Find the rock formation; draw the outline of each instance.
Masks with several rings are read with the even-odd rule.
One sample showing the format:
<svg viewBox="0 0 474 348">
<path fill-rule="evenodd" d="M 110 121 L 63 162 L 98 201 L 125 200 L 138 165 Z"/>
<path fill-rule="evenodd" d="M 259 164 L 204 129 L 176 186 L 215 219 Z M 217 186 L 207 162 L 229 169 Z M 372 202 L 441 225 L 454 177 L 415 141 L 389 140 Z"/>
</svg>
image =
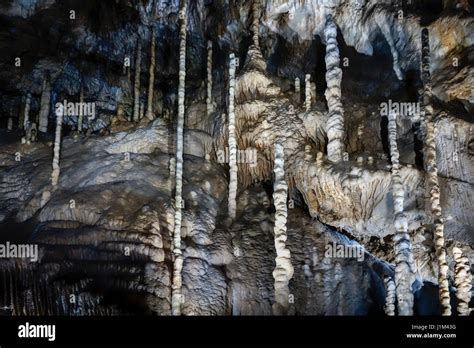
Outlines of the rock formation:
<svg viewBox="0 0 474 348">
<path fill-rule="evenodd" d="M 208 117 L 212 114 L 213 110 L 212 88 L 212 57 L 213 53 L 212 46 L 212 41 L 208 41 L 207 46 L 207 94 L 206 99 L 207 113 Z"/>
<path fill-rule="evenodd" d="M 430 52 L 429 33 L 428 29 L 423 29 L 422 34 L 422 65 L 421 69 L 424 86 L 423 95 L 424 119 L 426 129 L 425 142 L 425 153 L 426 163 L 427 189 L 430 201 L 430 212 L 434 221 L 434 240 L 436 248 L 436 256 L 438 264 L 438 279 L 441 305 L 443 309 L 443 315 L 451 315 L 451 311 L 449 285 L 447 277 L 448 269 L 448 265 L 446 259 L 446 254 L 444 234 L 444 222 L 440 200 L 440 187 L 438 179 L 435 126 L 433 120 L 433 116 L 434 110 L 431 104 L 432 94 L 430 71 Z"/>
<path fill-rule="evenodd" d="M 344 112 L 341 100 L 341 89 L 342 71 L 339 66 L 340 61 L 339 56 L 339 51 L 337 41 L 337 28 L 331 15 L 326 18 L 326 26 L 324 30 L 324 35 L 326 42 L 326 56 L 325 58 L 327 71 L 326 76 L 327 89 L 325 93 L 328 105 L 328 119 L 327 130 L 328 142 L 327 147 L 328 155 L 328 159 L 333 162 L 338 162 L 342 160 L 342 154 L 344 151 Z"/>
<path fill-rule="evenodd" d="M 44 78 L 43 85 L 40 103 L 39 120 L 39 126 L 38 130 L 43 133 L 47 132 L 48 128 L 48 121 L 50 110 L 50 97 L 51 99 L 50 93 L 51 89 L 50 88 L 50 82 L 48 78 Z"/>
<path fill-rule="evenodd" d="M 398 315 L 413 315 L 413 305 L 414 301 L 413 297 L 412 286 L 414 282 L 414 268 L 412 250 L 410 238 L 408 231 L 408 225 L 404 211 L 404 200 L 405 192 L 400 174 L 399 152 L 397 142 L 397 114 L 391 111 L 388 116 L 388 134 L 390 146 L 392 181 L 392 192 L 394 212 L 394 222 L 396 232 L 394 236 L 395 268 L 395 280 L 398 309 Z"/>
<path fill-rule="evenodd" d="M 464 256 L 462 250 L 457 247 L 453 247 L 453 253 L 455 264 L 455 283 L 457 290 L 456 295 L 458 302 L 457 309 L 458 315 L 462 316 L 466 316 L 470 315 L 471 309 L 469 308 L 469 304 L 471 300 L 472 294 L 471 292 L 472 288 L 472 276 L 470 263 L 468 258 Z"/>
<path fill-rule="evenodd" d="M 62 104 L 59 104 L 55 111 L 56 117 L 56 125 L 54 145 L 53 152 L 52 171 L 51 176 L 51 183 L 54 187 L 58 184 L 60 172 L 60 168 L 59 161 L 60 163 L 61 140 L 61 135 L 63 118 L 65 110 Z"/>
<path fill-rule="evenodd" d="M 237 163 L 237 152 L 236 129 L 236 118 L 234 109 L 235 97 L 235 73 L 236 69 L 235 62 L 235 55 L 230 53 L 229 60 L 229 94 L 228 117 L 228 137 L 229 159 L 229 185 L 228 208 L 229 217 L 234 220 L 236 216 L 236 201 L 238 181 L 237 172 L 238 172 Z"/>
<path fill-rule="evenodd" d="M 38 257 L 0 257 L 0 315 L 298 315 L 467 315 L 472 307 L 472 265 L 474 261 L 474 150 L 472 37 L 474 20 L 465 1 L 442 3 L 414 0 L 410 2 L 273 0 L 245 1 L 95 1 L 74 3 L 51 0 L 13 0 L 0 3 L 0 15 L 9 30 L 0 30 L 6 60 L 0 60 L 0 244 L 18 242 L 38 246 Z M 48 128 L 51 105 L 65 108 Z M 77 11 L 75 21 L 63 15 L 69 10 Z M 21 57 L 21 67 L 14 64 L 14 57 Z"/>
<path fill-rule="evenodd" d="M 287 232 L 286 224 L 287 222 L 287 203 L 288 187 L 285 180 L 284 161 L 284 152 L 283 147 L 279 144 L 275 144 L 275 152 L 274 175 L 275 173 L 273 199 L 275 207 L 275 224 L 274 228 L 275 248 L 277 255 L 275 261 L 276 265 L 273 273 L 275 293 L 275 303 L 273 306 L 273 313 L 277 315 L 286 314 L 290 303 L 289 282 L 293 276 L 294 270 L 291 261 L 290 249 L 286 248 Z"/>
<path fill-rule="evenodd" d="M 178 101 L 178 112 L 176 146 L 176 169 L 175 173 L 176 177 L 174 229 L 173 234 L 173 253 L 174 259 L 173 263 L 172 284 L 172 311 L 173 315 L 181 315 L 181 307 L 183 299 L 182 294 L 182 277 L 183 259 L 181 247 L 182 210 L 184 203 L 182 195 L 183 178 L 183 156 L 184 138 L 185 98 L 186 66 L 186 52 L 187 8 L 186 0 L 182 0 L 179 14 L 180 24 L 179 68 Z"/>
<path fill-rule="evenodd" d="M 146 117 L 150 120 L 154 120 L 153 107 L 154 81 L 155 77 L 155 73 L 156 45 L 156 38 L 155 27 L 151 31 L 151 38 L 150 57 L 149 78 L 148 93 L 147 102 Z"/>
<path fill-rule="evenodd" d="M 133 113 L 132 120 L 136 123 L 139 119 L 140 97 L 140 86 L 141 64 L 141 38 L 139 37 L 137 41 L 137 46 L 135 62 L 135 69 L 134 92 L 134 96 Z"/>
</svg>

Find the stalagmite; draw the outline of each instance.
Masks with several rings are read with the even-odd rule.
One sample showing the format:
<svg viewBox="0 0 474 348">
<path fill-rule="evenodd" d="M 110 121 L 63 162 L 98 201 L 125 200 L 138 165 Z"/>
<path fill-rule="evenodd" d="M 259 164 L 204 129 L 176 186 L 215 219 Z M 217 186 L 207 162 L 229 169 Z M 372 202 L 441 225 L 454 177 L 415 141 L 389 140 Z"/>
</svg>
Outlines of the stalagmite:
<svg viewBox="0 0 474 348">
<path fill-rule="evenodd" d="M 212 112 L 213 110 L 212 99 L 212 58 L 213 52 L 212 45 L 212 41 L 208 41 L 207 50 L 208 51 L 207 56 L 207 96 L 206 101 L 207 109 L 207 113 L 208 117 Z"/>
<path fill-rule="evenodd" d="M 55 135 L 54 150 L 52 166 L 53 168 L 51 176 L 52 186 L 56 186 L 58 182 L 60 173 L 60 169 L 59 162 L 60 158 L 61 136 L 62 125 L 64 110 L 63 105 L 59 104 L 56 110 L 56 130 Z"/>
<path fill-rule="evenodd" d="M 275 293 L 275 302 L 272 307 L 274 315 L 278 315 L 287 314 L 289 305 L 289 282 L 293 275 L 294 270 L 291 261 L 290 251 L 286 246 L 287 235 L 286 233 L 287 211 L 287 203 L 288 187 L 285 180 L 284 157 L 283 145 L 277 144 L 275 146 L 274 175 L 274 186 L 273 197 L 275 208 L 275 216 L 274 237 L 276 253 L 276 265 L 273 273 Z"/>
<path fill-rule="evenodd" d="M 341 99 L 341 88 L 342 72 L 339 66 L 340 60 L 339 55 L 339 51 L 337 43 L 337 28 L 331 16 L 328 16 L 326 26 L 324 30 L 324 34 L 326 42 L 326 54 L 325 58 L 326 66 L 326 76 L 327 88 L 325 92 L 325 96 L 328 104 L 328 112 L 327 133 L 328 143 L 327 145 L 328 159 L 333 162 L 338 162 L 342 160 L 342 154 L 344 151 L 344 124 L 343 109 Z"/>
<path fill-rule="evenodd" d="M 395 283 L 392 278 L 387 276 L 384 280 L 386 291 L 386 299 L 384 309 L 385 313 L 389 316 L 395 316 L 395 308 L 396 292 L 396 288 Z"/>
<path fill-rule="evenodd" d="M 404 213 L 404 193 L 403 181 L 400 175 L 399 153 L 397 143 L 397 131 L 396 114 L 391 111 L 388 116 L 388 133 L 390 146 L 392 182 L 392 192 L 394 211 L 394 222 L 396 231 L 394 236 L 395 266 L 395 279 L 398 309 L 398 315 L 413 315 L 413 299 L 412 285 L 414 281 L 414 265 L 411 242 L 408 230 L 408 224 L 407 219 Z"/>
<path fill-rule="evenodd" d="M 310 74 L 306 74 L 305 79 L 305 110 L 308 111 L 310 110 L 311 106 L 311 81 L 310 83 L 311 76 Z"/>
<path fill-rule="evenodd" d="M 149 120 L 153 120 L 155 118 L 153 112 L 153 101 L 154 87 L 156 56 L 156 35 L 155 28 L 153 27 L 151 35 L 150 61 L 149 76 L 148 96 L 147 105 L 146 116 Z"/>
<path fill-rule="evenodd" d="M 455 284 L 457 289 L 456 296 L 458 301 L 457 308 L 458 315 L 463 316 L 468 316 L 470 313 L 469 304 L 471 299 L 472 279 L 471 269 L 468 257 L 465 256 L 460 248 L 454 246 L 453 250 L 453 254 L 455 263 Z"/>
<path fill-rule="evenodd" d="M 301 89 L 300 80 L 297 76 L 295 79 L 295 94 L 296 98 L 295 101 L 299 107 L 299 103 L 301 102 Z"/>
<path fill-rule="evenodd" d="M 50 111 L 50 93 L 51 89 L 50 84 L 48 79 L 46 78 L 43 83 L 43 87 L 40 104 L 39 119 L 39 131 L 44 133 L 47 132 L 48 124 L 48 118 Z"/>
<path fill-rule="evenodd" d="M 181 234 L 182 212 L 182 186 L 183 164 L 183 151 L 184 143 L 183 139 L 185 108 L 185 89 L 186 67 L 186 27 L 187 23 L 186 12 L 186 0 L 181 0 L 181 7 L 179 16 L 180 20 L 180 41 L 179 64 L 178 106 L 177 132 L 176 155 L 176 172 L 175 209 L 175 216 L 173 236 L 173 253 L 174 257 L 173 268 L 172 291 L 172 315 L 181 315 L 181 310 L 182 296 L 181 292 L 182 284 L 182 276 L 183 258 L 181 248 Z"/>
<path fill-rule="evenodd" d="M 234 110 L 235 96 L 235 72 L 236 68 L 235 63 L 235 55 L 230 53 L 229 72 L 229 94 L 228 117 L 229 115 L 228 124 L 228 145 L 230 154 L 229 157 L 229 165 L 230 169 L 229 184 L 228 212 L 231 219 L 235 219 L 236 213 L 236 207 L 237 185 L 238 181 L 237 174 L 238 169 L 237 166 L 237 146 L 235 122 L 235 114 Z"/>
<path fill-rule="evenodd" d="M 259 49 L 259 15 L 260 17 L 259 6 L 260 8 L 259 0 L 254 0 L 252 4 L 252 8 L 253 18 L 252 26 L 253 38 L 252 36 L 254 46 Z"/>
<path fill-rule="evenodd" d="M 83 124 L 83 112 L 79 112 L 78 119 L 78 132 L 82 132 Z M 80 95 L 80 102 L 82 106 L 84 102 L 84 90 L 83 86 L 81 86 Z"/>
<path fill-rule="evenodd" d="M 140 96 L 140 85 L 141 63 L 141 46 L 140 37 L 138 40 L 137 53 L 136 55 L 135 70 L 134 95 L 133 121 L 137 122 L 139 118 Z"/>
<path fill-rule="evenodd" d="M 7 127 L 8 131 L 12 131 L 13 129 L 13 118 L 10 116 L 8 119 L 7 123 Z"/>
<path fill-rule="evenodd" d="M 426 162 L 425 164 L 427 176 L 427 188 L 429 193 L 431 209 L 431 213 L 434 223 L 434 238 L 439 271 L 438 280 L 440 299 L 443 315 L 451 315 L 451 310 L 449 289 L 449 285 L 447 277 L 448 267 L 446 259 L 446 253 L 444 235 L 444 222 L 440 202 L 440 189 L 438 180 L 437 165 L 437 160 L 435 135 L 435 129 L 433 119 L 433 108 L 431 104 L 432 90 L 431 91 L 430 60 L 429 33 L 428 29 L 422 29 L 422 79 L 424 84 L 423 95 L 424 116 L 426 128 L 425 143 L 425 156 Z"/>
</svg>

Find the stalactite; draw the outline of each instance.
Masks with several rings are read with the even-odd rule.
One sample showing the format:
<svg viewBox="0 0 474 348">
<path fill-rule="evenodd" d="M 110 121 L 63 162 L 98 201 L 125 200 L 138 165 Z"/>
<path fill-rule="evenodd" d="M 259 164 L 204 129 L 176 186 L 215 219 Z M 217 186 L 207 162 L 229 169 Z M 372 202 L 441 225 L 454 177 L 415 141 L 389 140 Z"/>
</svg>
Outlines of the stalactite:
<svg viewBox="0 0 474 348">
<path fill-rule="evenodd" d="M 338 162 L 342 160 L 342 155 L 344 151 L 344 125 L 343 108 L 341 100 L 341 89 L 342 71 L 339 66 L 340 62 L 339 51 L 337 41 L 337 28 L 331 16 L 328 16 L 326 26 L 324 30 L 324 34 L 326 42 L 326 54 L 325 58 L 326 66 L 326 77 L 327 87 L 325 94 L 328 105 L 328 114 L 327 131 L 328 145 L 327 143 L 328 159 L 332 162 Z"/>
<path fill-rule="evenodd" d="M 83 114 L 81 111 L 78 116 L 78 132 L 82 132 L 83 124 Z M 82 106 L 84 102 L 84 88 L 85 87 L 81 86 L 80 95 L 80 102 Z"/>
<path fill-rule="evenodd" d="M 260 13 L 259 8 L 260 10 L 260 5 L 259 0 L 254 0 L 252 4 L 252 9 L 253 17 L 252 26 L 253 38 L 252 36 L 253 41 L 253 45 L 257 48 L 259 48 L 259 19 Z"/>
<path fill-rule="evenodd" d="M 146 116 L 149 120 L 153 120 L 155 118 L 153 112 L 153 103 L 154 85 L 155 75 L 156 53 L 156 35 L 155 28 L 153 27 L 151 35 L 150 61 L 149 76 L 148 96 L 147 105 Z"/>
<path fill-rule="evenodd" d="M 310 74 L 306 74 L 305 79 L 305 110 L 308 111 L 310 110 L 311 106 L 311 84 L 310 82 L 311 76 Z"/>
<path fill-rule="evenodd" d="M 457 307 L 457 311 L 460 316 L 470 316 L 470 311 L 469 304 L 471 299 L 472 279 L 471 269 L 469 259 L 463 253 L 461 249 L 457 247 L 453 247 L 453 253 L 455 264 L 455 283 L 457 290 L 456 295 L 458 302 Z"/>
<path fill-rule="evenodd" d="M 392 192 L 394 211 L 395 223 L 394 247 L 395 255 L 395 279 L 398 309 L 398 315 L 413 315 L 413 299 L 412 285 L 414 281 L 414 264 L 410 237 L 408 231 L 408 226 L 407 219 L 404 213 L 404 193 L 403 182 L 400 174 L 399 153 L 397 143 L 397 131 L 396 114 L 391 111 L 388 116 L 388 133 L 390 146 L 392 182 Z"/>
<path fill-rule="evenodd" d="M 144 117 L 145 113 L 145 105 L 143 101 L 140 102 L 139 116 L 139 120 L 140 120 Z"/>
<path fill-rule="evenodd" d="M 206 100 L 207 110 L 207 115 L 210 116 L 213 110 L 212 99 L 212 58 L 213 52 L 212 45 L 212 41 L 208 41 L 207 50 L 208 51 L 207 56 L 207 96 Z"/>
<path fill-rule="evenodd" d="M 32 94 L 28 93 L 26 99 L 24 111 L 23 126 L 23 130 L 26 131 L 29 123 L 29 115 L 31 104 L 31 95 Z"/>
<path fill-rule="evenodd" d="M 289 282 L 293 275 L 294 270 L 291 261 L 290 251 L 286 246 L 287 235 L 286 231 L 287 213 L 287 204 L 288 186 L 285 180 L 284 157 L 283 145 L 277 144 L 275 146 L 274 173 L 274 188 L 273 197 L 275 208 L 275 215 L 274 238 L 276 253 L 276 265 L 273 272 L 275 296 L 275 302 L 272 308 L 275 315 L 287 314 L 289 305 Z"/>
<path fill-rule="evenodd" d="M 187 23 L 186 4 L 186 0 L 181 0 L 180 19 L 180 41 L 179 64 L 178 108 L 177 133 L 176 156 L 176 179 L 175 202 L 175 217 L 173 239 L 173 253 L 174 257 L 172 287 L 172 315 L 181 315 L 181 308 L 182 296 L 181 292 L 182 284 L 182 277 L 181 273 L 183 265 L 183 258 L 181 248 L 182 199 L 183 152 L 184 143 L 183 138 L 185 110 L 185 90 L 186 68 L 186 29 Z"/>
<path fill-rule="evenodd" d="M 387 276 L 386 276 L 384 280 L 386 291 L 386 298 L 384 308 L 385 313 L 389 316 L 395 316 L 395 308 L 396 292 L 396 288 L 395 283 L 391 277 Z"/>
<path fill-rule="evenodd" d="M 39 126 L 38 130 L 41 132 L 47 132 L 48 126 L 48 118 L 50 111 L 50 93 L 51 89 L 49 79 L 46 78 L 43 83 L 43 87 L 40 104 L 39 121 Z"/>
<path fill-rule="evenodd" d="M 134 94 L 134 99 L 133 120 L 134 122 L 138 121 L 139 117 L 140 97 L 140 85 L 141 63 L 141 46 L 140 37 L 138 40 L 136 57 L 135 66 L 135 71 Z"/>
<path fill-rule="evenodd" d="M 24 96 L 21 96 L 20 99 L 19 109 L 18 116 L 18 121 L 17 128 L 21 130 L 23 130 L 24 118 L 24 100 L 25 100 Z"/>
<path fill-rule="evenodd" d="M 54 150 L 52 166 L 53 170 L 51 176 L 52 185 L 55 186 L 57 185 L 59 179 L 60 169 L 59 162 L 60 158 L 61 136 L 62 124 L 64 111 L 62 103 L 58 105 L 60 106 L 56 110 L 56 128 L 55 135 Z"/>
<path fill-rule="evenodd" d="M 438 263 L 438 280 L 441 306 L 443 315 L 451 315 L 451 310 L 449 289 L 449 285 L 447 277 L 448 267 L 446 259 L 446 253 L 444 235 L 444 221 L 440 201 L 440 189 L 438 180 L 437 165 L 436 143 L 435 138 L 436 137 L 433 119 L 433 108 L 431 104 L 432 92 L 431 87 L 429 34 L 428 29 L 422 29 L 422 79 L 424 84 L 423 97 L 424 114 L 426 129 L 424 150 L 425 150 L 427 181 L 426 181 L 430 199 L 431 212 L 434 222 L 434 238 L 436 249 L 436 256 Z"/>
<path fill-rule="evenodd" d="M 236 202 L 238 178 L 237 175 L 238 168 L 237 167 L 237 146 L 235 122 L 235 114 L 234 110 L 235 96 L 235 72 L 236 68 L 235 63 L 235 55 L 230 53 L 229 72 L 229 94 L 228 117 L 229 117 L 228 124 L 228 134 L 229 160 L 230 173 L 229 180 L 228 212 L 231 219 L 235 219 L 236 213 Z"/>
<path fill-rule="evenodd" d="M 391 34 L 391 30 L 389 25 L 387 22 L 383 21 L 377 16 L 376 15 L 377 23 L 390 48 L 391 53 L 392 55 L 393 65 L 393 69 L 396 75 L 399 80 L 403 80 L 403 75 L 402 71 L 400 67 L 400 61 L 398 52 L 394 41 Z"/>
<path fill-rule="evenodd" d="M 300 105 L 301 99 L 301 87 L 300 80 L 297 76 L 295 79 L 295 97 L 296 95 L 295 101 L 298 106 Z"/>
</svg>

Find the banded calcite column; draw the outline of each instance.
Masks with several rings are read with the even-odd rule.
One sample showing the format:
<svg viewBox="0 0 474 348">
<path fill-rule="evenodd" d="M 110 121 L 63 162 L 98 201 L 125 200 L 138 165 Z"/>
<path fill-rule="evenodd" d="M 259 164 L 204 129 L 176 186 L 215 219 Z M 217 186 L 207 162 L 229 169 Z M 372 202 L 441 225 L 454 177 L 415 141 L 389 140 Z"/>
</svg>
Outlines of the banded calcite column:
<svg viewBox="0 0 474 348">
<path fill-rule="evenodd" d="M 328 145 L 327 143 L 328 159 L 333 162 L 338 162 L 342 160 L 344 149 L 344 112 L 341 100 L 341 89 L 342 71 L 339 66 L 340 62 L 339 51 L 337 41 L 337 28 L 331 16 L 328 16 L 326 26 L 324 30 L 324 34 L 326 42 L 326 54 L 325 58 L 326 66 L 326 76 L 327 88 L 325 92 L 325 96 L 327 100 L 329 112 L 328 118 L 327 129 Z"/>
<path fill-rule="evenodd" d="M 289 282 L 293 275 L 294 271 L 291 260 L 290 250 L 286 247 L 287 233 L 286 222 L 287 224 L 287 203 L 288 187 L 285 180 L 284 157 L 283 145 L 275 144 L 274 175 L 274 184 L 273 199 L 275 207 L 275 216 L 274 237 L 276 253 L 277 255 L 275 260 L 276 264 L 275 268 L 273 272 L 275 295 L 275 302 L 272 307 L 275 315 L 287 314 L 289 306 Z"/>
<path fill-rule="evenodd" d="M 425 163 L 425 168 L 427 175 L 426 184 L 430 199 L 431 213 L 434 224 L 434 238 L 436 249 L 436 255 L 439 270 L 438 279 L 441 306 L 443 315 L 451 315 L 451 310 L 449 289 L 449 285 L 447 277 L 448 267 L 446 259 L 446 254 L 444 234 L 444 221 L 440 201 L 440 190 L 437 171 L 437 163 L 436 144 L 435 140 L 436 132 L 433 120 L 433 108 L 431 104 L 432 95 L 430 69 L 430 58 L 429 35 L 428 29 L 422 29 L 422 79 L 424 84 L 423 93 L 424 119 L 426 130 L 424 149 Z"/>
<path fill-rule="evenodd" d="M 228 117 L 229 117 L 228 126 L 229 166 L 230 170 L 229 189 L 228 208 L 229 217 L 235 220 L 236 212 L 236 201 L 238 180 L 237 171 L 238 173 L 237 160 L 237 145 L 235 121 L 235 74 L 236 68 L 235 55 L 230 53 L 229 70 L 229 94 Z"/>
<path fill-rule="evenodd" d="M 187 9 L 186 4 L 186 0 L 181 0 L 181 7 L 179 15 L 180 23 L 180 41 L 179 64 L 178 101 L 177 139 L 176 148 L 176 168 L 175 213 L 173 237 L 173 253 L 174 257 L 173 268 L 172 291 L 172 315 L 181 315 L 182 293 L 182 276 L 183 258 L 181 248 L 181 239 L 182 207 L 183 206 L 182 193 L 183 157 L 184 137 L 183 139 L 185 110 L 185 90 L 186 68 L 186 34 L 187 18 L 186 13 Z"/>
<path fill-rule="evenodd" d="M 407 219 L 404 213 L 404 199 L 405 191 L 403 185 L 403 181 L 400 175 L 399 153 L 397 143 L 397 131 L 396 114 L 390 111 L 388 117 L 388 133 L 390 146 L 392 183 L 392 195 L 393 199 L 395 232 L 394 239 L 395 263 L 395 280 L 398 309 L 398 315 L 413 315 L 413 307 L 414 299 L 412 289 L 412 285 L 415 279 L 414 274 L 414 264 L 410 236 L 408 232 L 408 224 Z"/>
</svg>

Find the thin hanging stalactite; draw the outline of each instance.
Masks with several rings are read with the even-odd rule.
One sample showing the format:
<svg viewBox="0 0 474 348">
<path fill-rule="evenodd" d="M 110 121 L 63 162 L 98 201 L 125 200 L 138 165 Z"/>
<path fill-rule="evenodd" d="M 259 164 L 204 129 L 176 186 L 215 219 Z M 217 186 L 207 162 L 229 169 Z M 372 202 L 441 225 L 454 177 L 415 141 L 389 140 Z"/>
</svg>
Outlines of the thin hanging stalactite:
<svg viewBox="0 0 474 348">
<path fill-rule="evenodd" d="M 207 111 L 207 115 L 210 116 L 213 110 L 212 97 L 212 56 L 213 54 L 212 41 L 208 40 L 207 51 L 207 96 L 206 101 Z"/>
<path fill-rule="evenodd" d="M 275 209 L 274 242 L 276 251 L 275 268 L 273 272 L 275 297 L 275 302 L 272 307 L 275 315 L 287 314 L 289 307 L 289 282 L 293 276 L 294 270 L 291 261 L 291 257 L 290 250 L 286 247 L 287 233 L 286 222 L 287 224 L 287 204 L 288 186 L 285 179 L 284 158 L 284 152 L 282 144 L 276 144 L 274 150 L 275 154 L 274 163 L 274 183 L 273 198 Z"/>
<path fill-rule="evenodd" d="M 181 7 L 179 15 L 180 23 L 180 41 L 179 64 L 178 106 L 177 132 L 176 151 L 176 169 L 175 212 L 173 242 L 173 253 L 174 257 L 173 268 L 172 291 L 172 315 L 181 315 L 182 295 L 182 276 L 183 258 L 181 248 L 181 235 L 182 213 L 183 204 L 182 195 L 183 156 L 184 138 L 183 139 L 185 110 L 185 91 L 186 69 L 186 28 L 187 24 L 186 7 L 186 0 L 181 0 Z"/>
<path fill-rule="evenodd" d="M 327 136 L 328 140 L 327 147 L 328 159 L 332 162 L 338 162 L 342 161 L 344 150 L 344 112 L 341 100 L 341 89 L 342 71 L 339 66 L 340 60 L 337 38 L 337 28 L 331 14 L 326 17 L 326 25 L 324 31 L 324 35 L 326 42 L 326 54 L 325 58 L 326 66 L 326 77 L 327 87 L 325 94 L 328 106 Z"/>
<path fill-rule="evenodd" d="M 43 88 L 40 102 L 39 123 L 38 130 L 41 132 L 46 133 L 48 128 L 48 119 L 50 111 L 51 86 L 50 85 L 49 78 L 46 77 L 43 83 Z"/>
<path fill-rule="evenodd" d="M 438 179 L 436 145 L 436 132 L 433 120 L 433 115 L 434 111 L 431 102 L 432 97 L 430 67 L 430 57 L 429 34 L 428 29 L 422 29 L 422 78 L 424 86 L 423 93 L 424 118 L 426 131 L 425 140 L 425 164 L 427 176 L 426 182 L 429 195 L 432 216 L 434 224 L 434 238 L 436 250 L 436 256 L 438 264 L 438 282 L 440 299 L 442 310 L 442 315 L 451 315 L 449 284 L 447 276 L 448 266 L 446 259 L 446 252 L 444 234 L 444 222 L 440 200 L 440 188 Z"/>
<path fill-rule="evenodd" d="M 396 288 L 394 280 L 391 277 L 387 276 L 384 279 L 386 294 L 384 309 L 386 315 L 391 316 L 395 316 L 395 310 L 396 292 Z"/>
<path fill-rule="evenodd" d="M 295 103 L 299 106 L 301 102 L 301 87 L 300 80 L 297 76 L 295 79 Z"/>
<path fill-rule="evenodd" d="M 137 44 L 137 48 L 135 66 L 135 71 L 134 94 L 134 104 L 132 120 L 136 123 L 139 119 L 140 97 L 140 85 L 141 63 L 141 41 L 140 37 L 138 37 Z"/>
<path fill-rule="evenodd" d="M 229 169 L 229 186 L 228 209 L 229 216 L 233 221 L 236 216 L 236 201 L 238 181 L 237 152 L 237 147 L 234 106 L 235 102 L 235 72 L 236 68 L 235 59 L 235 55 L 230 53 L 229 70 L 229 94 L 228 117 L 229 117 L 228 124 Z"/>
<path fill-rule="evenodd" d="M 23 125 L 23 129 L 26 133 L 29 124 L 30 122 L 29 115 L 31 104 L 31 95 L 32 94 L 28 93 L 26 99 L 24 113 Z"/>
<path fill-rule="evenodd" d="M 151 40 L 150 57 L 149 78 L 148 95 L 147 104 L 146 117 L 150 120 L 154 120 L 153 107 L 153 100 L 154 88 L 156 56 L 156 33 L 154 25 L 151 32 Z"/>
<path fill-rule="evenodd" d="M 305 77 L 305 111 L 309 111 L 311 108 L 311 76 L 310 74 L 306 74 Z"/>
<path fill-rule="evenodd" d="M 53 156 L 51 180 L 53 186 L 56 186 L 58 182 L 60 173 L 60 169 L 59 162 L 60 158 L 61 136 L 63 116 L 65 110 L 62 104 L 58 104 L 58 106 L 56 109 L 56 129 L 55 133 L 54 152 Z"/>
<path fill-rule="evenodd" d="M 78 116 L 78 132 L 82 133 L 83 123 L 83 113 L 82 109 L 81 109 Z M 84 105 L 84 87 L 81 83 L 80 96 L 80 101 L 81 105 Z"/>
<path fill-rule="evenodd" d="M 399 154 L 397 142 L 397 125 L 396 120 L 397 116 L 394 112 L 390 111 L 388 117 L 388 132 L 390 148 L 391 162 L 392 186 L 392 195 L 393 199 L 395 232 L 394 238 L 395 266 L 395 279 L 398 308 L 398 315 L 413 315 L 413 310 L 414 298 L 412 290 L 412 285 L 415 279 L 414 274 L 414 264 L 412 251 L 412 247 L 408 230 L 408 224 L 407 219 L 404 213 L 404 198 L 405 192 L 400 174 Z"/>
<path fill-rule="evenodd" d="M 253 41 L 253 45 L 257 48 L 259 48 L 259 25 L 260 9 L 260 5 L 259 0 L 254 0 L 252 4 L 252 11 L 253 15 L 252 28 L 253 35 L 252 37 Z"/>
<path fill-rule="evenodd" d="M 456 297 L 458 301 L 457 306 L 457 311 L 458 315 L 463 316 L 469 316 L 471 311 L 469 304 L 471 300 L 472 278 L 471 269 L 470 265 L 469 258 L 465 256 L 460 248 L 454 246 L 453 250 L 453 254 L 455 263 L 455 283 L 457 291 L 456 293 Z"/>
</svg>

